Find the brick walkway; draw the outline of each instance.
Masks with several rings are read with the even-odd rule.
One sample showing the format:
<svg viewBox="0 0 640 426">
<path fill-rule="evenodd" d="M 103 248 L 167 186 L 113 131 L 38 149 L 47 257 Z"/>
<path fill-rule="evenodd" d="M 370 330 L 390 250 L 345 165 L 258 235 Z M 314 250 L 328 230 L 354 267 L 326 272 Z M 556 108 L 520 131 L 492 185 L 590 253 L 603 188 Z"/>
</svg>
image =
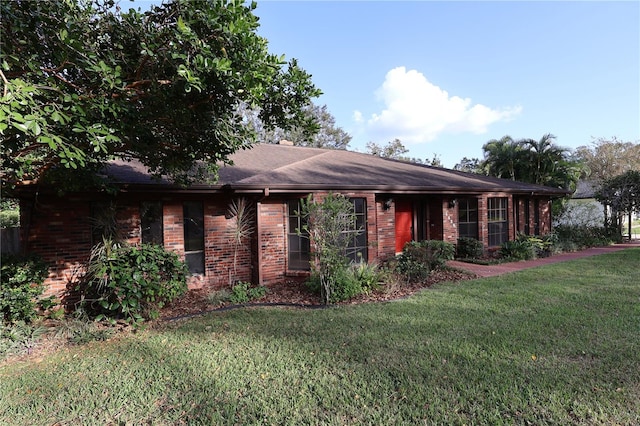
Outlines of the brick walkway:
<svg viewBox="0 0 640 426">
<path fill-rule="evenodd" d="M 447 265 L 471 272 L 481 277 L 489 277 L 543 265 L 551 264 L 576 259 L 608 253 L 610 253 L 634 247 L 640 249 L 640 240 L 633 240 L 629 242 L 602 247 L 596 247 L 576 252 L 564 253 L 551 256 L 546 258 L 542 258 L 526 261 L 513 262 L 494 265 L 481 265 L 457 261 L 450 261 Z M 640 270 L 640 255 L 638 259 L 639 268 Z"/>
</svg>

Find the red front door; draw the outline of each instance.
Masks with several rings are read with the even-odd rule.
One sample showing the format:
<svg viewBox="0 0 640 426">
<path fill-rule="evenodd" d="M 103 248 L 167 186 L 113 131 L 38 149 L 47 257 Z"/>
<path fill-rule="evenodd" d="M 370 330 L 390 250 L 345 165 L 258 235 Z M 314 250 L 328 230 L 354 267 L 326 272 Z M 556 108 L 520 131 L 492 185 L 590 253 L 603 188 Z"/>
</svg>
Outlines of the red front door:
<svg viewBox="0 0 640 426">
<path fill-rule="evenodd" d="M 401 252 L 405 244 L 413 239 L 413 215 L 412 200 L 395 200 L 395 247 L 396 253 Z"/>
</svg>

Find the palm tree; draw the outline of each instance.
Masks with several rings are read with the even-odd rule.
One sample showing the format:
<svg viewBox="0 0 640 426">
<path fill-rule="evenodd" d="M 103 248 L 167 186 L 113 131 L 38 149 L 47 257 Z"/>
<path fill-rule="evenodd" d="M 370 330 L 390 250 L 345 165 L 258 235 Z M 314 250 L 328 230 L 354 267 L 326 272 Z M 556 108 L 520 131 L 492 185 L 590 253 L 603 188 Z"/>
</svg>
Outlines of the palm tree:
<svg viewBox="0 0 640 426">
<path fill-rule="evenodd" d="M 507 135 L 498 140 L 494 139 L 489 141 L 483 146 L 484 156 L 483 167 L 486 171 L 488 175 L 497 177 L 506 178 L 513 180 L 517 180 L 519 174 L 517 172 L 522 154 L 522 147 Z"/>
<path fill-rule="evenodd" d="M 574 188 L 581 171 L 583 170 L 579 162 L 570 159 L 568 149 L 555 145 L 555 135 L 548 133 L 538 140 L 530 139 L 521 139 L 516 141 L 508 135 L 498 140 L 494 139 L 489 141 L 483 146 L 484 158 L 482 165 L 487 174 L 491 176 L 506 178 L 523 182 L 569 189 Z"/>
<path fill-rule="evenodd" d="M 528 160 L 522 163 L 523 170 L 527 171 L 526 181 L 541 185 L 548 185 L 556 173 L 557 169 L 561 162 L 566 161 L 567 149 L 558 146 L 554 144 L 556 137 L 550 133 L 546 133 L 541 139 L 537 141 L 533 139 L 523 139 L 518 142 L 527 153 Z"/>
</svg>

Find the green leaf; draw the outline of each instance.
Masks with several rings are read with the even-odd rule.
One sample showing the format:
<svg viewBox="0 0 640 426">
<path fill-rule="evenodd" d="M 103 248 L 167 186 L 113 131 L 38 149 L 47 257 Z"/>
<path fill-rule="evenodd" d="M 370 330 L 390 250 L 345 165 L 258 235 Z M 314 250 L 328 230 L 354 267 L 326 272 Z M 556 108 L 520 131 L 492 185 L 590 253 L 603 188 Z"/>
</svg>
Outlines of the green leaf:
<svg viewBox="0 0 640 426">
<path fill-rule="evenodd" d="M 57 147 L 57 146 L 53 140 L 50 137 L 46 136 L 40 136 L 38 139 L 39 142 L 43 144 L 48 144 L 51 149 L 55 150 Z"/>
<path fill-rule="evenodd" d="M 41 128 L 39 124 L 35 121 L 34 121 L 32 126 L 32 130 L 35 136 L 39 136 L 41 133 Z"/>
<path fill-rule="evenodd" d="M 25 133 L 28 131 L 28 124 L 22 123 L 18 123 L 14 122 L 11 124 L 19 130 Z"/>
</svg>

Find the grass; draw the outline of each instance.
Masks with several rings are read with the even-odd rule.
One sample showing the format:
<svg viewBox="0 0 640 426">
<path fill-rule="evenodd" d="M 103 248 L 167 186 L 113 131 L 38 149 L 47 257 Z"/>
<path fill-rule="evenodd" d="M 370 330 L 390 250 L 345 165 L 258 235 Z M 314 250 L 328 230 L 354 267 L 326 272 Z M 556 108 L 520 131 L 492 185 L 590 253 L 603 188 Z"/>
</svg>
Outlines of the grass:
<svg viewBox="0 0 640 426">
<path fill-rule="evenodd" d="M 640 424 L 640 286 L 637 279 L 640 249 L 627 250 L 490 278 L 438 285 L 408 299 L 387 303 L 357 305 L 317 310 L 250 308 L 217 313 L 163 325 L 131 335 L 64 349 L 40 359 L 0 366 L 0 424 L 16 425 L 73 424 L 292 424 L 597 424 Z"/>
</svg>

